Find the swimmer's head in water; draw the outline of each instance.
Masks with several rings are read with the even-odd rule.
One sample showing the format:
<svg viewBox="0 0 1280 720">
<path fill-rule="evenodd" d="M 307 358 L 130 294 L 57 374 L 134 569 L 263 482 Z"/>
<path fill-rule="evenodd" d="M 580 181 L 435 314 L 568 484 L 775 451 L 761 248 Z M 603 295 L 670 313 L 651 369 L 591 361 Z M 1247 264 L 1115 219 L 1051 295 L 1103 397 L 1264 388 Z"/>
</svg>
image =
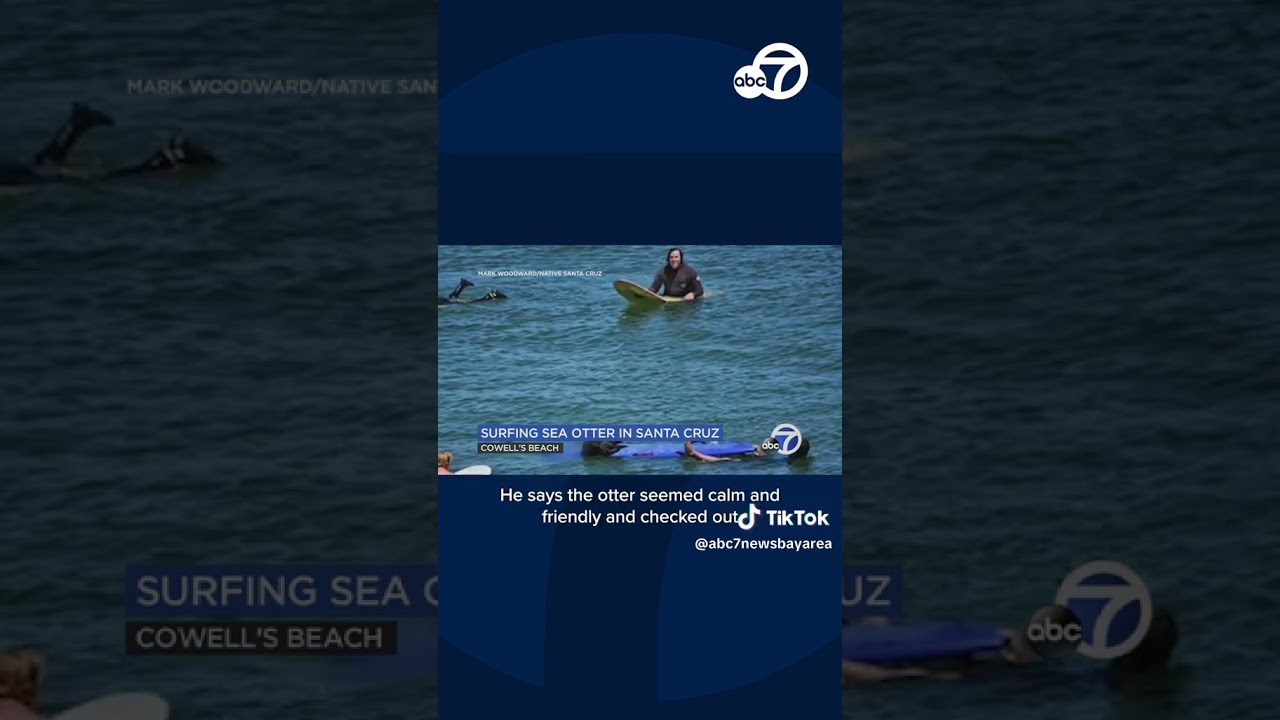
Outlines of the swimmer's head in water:
<svg viewBox="0 0 1280 720">
<path fill-rule="evenodd" d="M 670 248 L 666 253 L 667 263 L 670 268 L 677 271 L 683 262 L 683 251 L 679 248 Z"/>
<path fill-rule="evenodd" d="M 582 453 L 584 457 L 607 457 L 611 456 L 621 449 L 622 444 L 610 441 L 589 441 L 583 443 Z"/>
<path fill-rule="evenodd" d="M 438 457 L 438 467 L 447 470 L 451 469 L 451 465 L 453 457 L 450 452 L 438 452 L 437 459 Z"/>
<path fill-rule="evenodd" d="M 44 677 L 45 667 L 43 658 L 39 653 L 25 650 L 0 653 L 0 697 L 6 697 L 16 701 L 32 709 L 36 706 L 40 688 Z"/>
<path fill-rule="evenodd" d="M 187 166 L 208 166 L 220 164 L 218 159 L 205 149 L 181 136 L 173 136 L 166 145 L 158 149 L 142 166 L 130 169 L 131 172 L 154 170 L 174 169 Z"/>
<path fill-rule="evenodd" d="M 1126 654 L 1112 661 L 1110 668 L 1111 672 L 1125 675 L 1139 673 L 1161 668 L 1168 665 L 1178 641 L 1179 631 L 1172 614 L 1168 610 L 1159 609 L 1154 612 L 1150 626 L 1139 645 Z"/>
<path fill-rule="evenodd" d="M 175 165 L 215 165 L 220 164 L 218 158 L 205 148 L 182 136 L 175 136 L 170 141 L 166 149 L 166 153 L 171 159 Z"/>
<path fill-rule="evenodd" d="M 810 450 L 810 444 L 808 439 L 802 437 L 800 444 L 796 451 L 789 456 L 785 456 L 788 462 L 802 460 L 808 457 Z M 772 442 L 776 447 L 777 441 L 772 438 L 766 438 L 765 442 Z M 760 446 L 757 446 L 757 456 L 766 454 L 760 450 Z"/>
</svg>

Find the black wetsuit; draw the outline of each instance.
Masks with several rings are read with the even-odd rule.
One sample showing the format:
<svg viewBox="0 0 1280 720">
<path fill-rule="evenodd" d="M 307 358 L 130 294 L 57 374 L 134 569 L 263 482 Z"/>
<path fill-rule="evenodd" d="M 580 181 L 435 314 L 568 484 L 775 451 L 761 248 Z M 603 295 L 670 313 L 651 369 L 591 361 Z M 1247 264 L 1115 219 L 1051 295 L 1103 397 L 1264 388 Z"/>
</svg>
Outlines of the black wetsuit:
<svg viewBox="0 0 1280 720">
<path fill-rule="evenodd" d="M 51 179 L 26 166 L 18 163 L 0 163 L 0 186 L 8 186 L 31 185 L 48 181 Z"/>
<path fill-rule="evenodd" d="M 59 169 L 66 163 L 68 154 L 84 133 L 97 126 L 114 126 L 114 120 L 106 114 L 76 102 L 69 114 L 50 141 L 36 153 L 33 164 L 29 166 L 10 162 L 0 163 L 0 186 L 32 185 L 64 179 Z"/>
<path fill-rule="evenodd" d="M 702 296 L 704 292 L 700 281 L 700 277 L 696 270 L 690 266 L 682 263 L 678 269 L 672 270 L 670 265 L 664 265 L 658 272 L 649 290 L 670 297 L 682 297 L 691 292 L 694 294 L 695 298 Z M 660 287 L 665 287 L 664 291 L 659 293 Z"/>
<path fill-rule="evenodd" d="M 67 159 L 74 146 L 85 132 L 97 126 L 114 126 L 114 120 L 104 113 L 77 103 L 54 137 L 36 154 L 34 164 L 30 167 L 13 164 L 0 164 L 0 186 L 25 185 L 62 181 L 89 182 L 172 169 L 188 165 L 217 165 L 220 161 L 205 149 L 179 136 L 172 137 L 166 146 L 159 149 L 141 163 L 100 174 L 79 173 L 66 168 Z"/>
<path fill-rule="evenodd" d="M 218 161 L 204 150 L 179 139 L 174 139 L 168 146 L 158 149 L 147 159 L 135 165 L 113 170 L 102 175 L 97 179 L 109 179 L 117 177 L 135 175 L 176 168 L 189 164 L 203 165 L 218 164 Z"/>
<path fill-rule="evenodd" d="M 507 298 L 504 294 L 497 290 L 493 290 L 478 298 L 470 299 L 453 298 L 455 299 L 443 298 L 438 298 L 438 305 L 469 304 Z"/>
<path fill-rule="evenodd" d="M 462 279 L 456 288 L 450 294 L 447 298 L 438 298 L 438 306 L 457 304 L 468 304 L 472 303 L 506 298 L 505 294 L 497 290 L 492 290 L 479 298 L 471 299 L 462 299 L 461 294 L 466 288 L 475 285 L 466 279 Z"/>
</svg>

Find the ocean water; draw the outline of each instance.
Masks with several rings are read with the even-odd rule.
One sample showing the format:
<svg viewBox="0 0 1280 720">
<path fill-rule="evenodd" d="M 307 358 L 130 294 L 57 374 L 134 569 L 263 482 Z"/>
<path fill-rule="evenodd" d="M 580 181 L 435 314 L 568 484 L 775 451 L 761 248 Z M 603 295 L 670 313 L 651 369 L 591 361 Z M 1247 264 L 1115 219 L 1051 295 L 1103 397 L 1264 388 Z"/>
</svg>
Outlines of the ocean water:
<svg viewBox="0 0 1280 720">
<path fill-rule="evenodd" d="M 455 468 L 484 462 L 501 474 L 767 473 L 836 475 L 841 473 L 841 246 L 692 246 L 684 248 L 688 265 L 698 270 L 707 295 L 699 302 L 636 312 L 613 290 L 612 281 L 626 278 L 647 287 L 662 264 L 667 248 L 606 245 L 532 247 L 443 245 L 440 249 L 440 296 L 447 296 L 462 277 L 477 283 L 462 296 L 471 299 L 497 288 L 509 299 L 442 307 L 438 312 L 442 359 L 439 365 L 440 447 L 455 453 Z M 674 459 L 627 460 L 583 459 L 579 451 L 560 456 L 477 454 L 477 425 L 590 425 L 654 423 L 722 425 L 725 442 L 761 443 L 779 423 L 794 423 L 812 445 L 808 462 L 790 463 L 768 459 L 711 463 Z M 566 276 L 528 273 L 576 273 Z"/>
<path fill-rule="evenodd" d="M 1179 669 L 1168 684 L 1133 695 L 1104 693 L 1088 662 L 967 682 L 889 685 L 845 691 L 847 718 L 1272 718 L 1280 695 L 1261 679 L 1280 639 L 1268 614 L 1280 593 L 1276 430 L 1280 405 L 1277 175 L 1280 20 L 1273 3 L 1039 1 L 1030 3 L 846 2 L 846 130 L 843 427 L 821 442 L 844 445 L 846 561 L 902 562 L 911 615 L 1023 623 L 1075 564 L 1100 557 L 1127 561 L 1183 622 Z M 52 659 L 47 704 L 53 710 L 111 690 L 143 687 L 171 697 L 179 717 L 275 718 L 337 712 L 349 718 L 435 717 L 434 684 L 420 672 L 381 672 L 297 659 L 121 659 L 121 567 L 132 561 L 435 561 L 435 489 L 424 477 L 437 430 L 432 371 L 437 351 L 425 287 L 448 291 L 457 273 L 489 269 L 468 258 L 437 257 L 433 96 L 172 96 L 129 93 L 128 80 L 193 77 L 435 77 L 435 3 L 42 6 L 1 0 L 0 155 L 23 160 L 48 137 L 73 99 L 113 112 L 119 127 L 90 134 L 77 156 L 91 166 L 136 161 L 175 129 L 203 141 L 227 161 L 219 172 L 98 188 L 47 188 L 0 198 L 0 645 L 40 645 Z M 657 337 L 676 314 L 622 321 L 615 296 L 602 290 L 596 314 L 563 308 L 565 335 L 595 327 L 607 338 Z M 437 311 L 442 350 L 471 361 L 462 330 L 495 321 L 475 307 Z M 658 266 L 648 249 L 579 266 L 646 279 Z M 698 250 L 691 263 L 745 289 L 755 278 Z M 704 324 L 741 296 L 729 291 L 688 314 Z M 715 325 L 756 333 L 768 314 L 759 308 Z M 758 435 L 751 418 L 725 418 L 735 434 Z M 796 293 L 823 293 L 830 276 Z M 499 283 L 515 298 L 525 280 Z"/>
<path fill-rule="evenodd" d="M 167 4 L 132 2 L 69 6 L 0 2 L 0 156 L 26 161 L 53 132 L 75 100 L 113 114 L 117 127 L 92 130 L 72 158 L 82 166 L 111 167 L 142 160 L 172 132 L 184 132 L 220 156 L 225 165 L 214 172 L 0 195 L 0 638 L 0 645 L 34 644 L 50 656 L 46 705 L 53 711 L 117 689 L 147 689 L 170 697 L 178 717 L 280 718 L 337 713 L 349 718 L 434 717 L 435 703 L 426 674 L 370 676 L 333 663 L 298 659 L 123 659 L 122 572 L 127 563 L 249 561 L 434 562 L 435 497 L 426 476 L 435 424 L 430 397 L 435 338 L 424 329 L 435 268 L 434 95 L 145 94 L 129 83 L 149 80 L 355 78 L 399 80 L 435 79 L 435 5 L 375 0 L 361 3 Z"/>
<path fill-rule="evenodd" d="M 851 151 L 845 186 L 845 560 L 903 563 L 909 615 L 1025 623 L 1037 608 L 1051 603 L 1059 581 L 1077 564 L 1096 559 L 1123 560 L 1147 580 L 1156 603 L 1173 609 L 1183 626 L 1178 670 L 1167 684 L 1122 696 L 1104 691 L 1086 660 L 1026 675 L 1001 673 L 973 683 L 931 683 L 845 691 L 847 718 L 1273 718 L 1280 694 L 1256 672 L 1273 658 L 1280 631 L 1267 617 L 1280 589 L 1280 487 L 1276 429 L 1280 424 L 1280 217 L 1273 197 L 1280 178 L 1280 143 L 1270 111 L 1280 99 L 1280 14 L 1271 2 L 1038 2 L 1023 3 L 863 2 L 845 4 L 845 127 Z"/>
</svg>

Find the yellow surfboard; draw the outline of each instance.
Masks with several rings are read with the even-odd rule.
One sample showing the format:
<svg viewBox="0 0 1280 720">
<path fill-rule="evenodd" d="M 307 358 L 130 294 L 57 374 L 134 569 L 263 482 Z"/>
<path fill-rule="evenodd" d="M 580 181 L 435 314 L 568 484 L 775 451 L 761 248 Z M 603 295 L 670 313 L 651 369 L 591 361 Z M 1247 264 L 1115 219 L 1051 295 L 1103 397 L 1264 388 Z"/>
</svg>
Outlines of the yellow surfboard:
<svg viewBox="0 0 1280 720">
<path fill-rule="evenodd" d="M 680 298 L 671 298 L 662 296 L 652 292 L 646 288 L 633 282 L 619 279 L 613 283 L 614 289 L 631 305 L 646 307 L 655 307 L 670 303 L 682 302 Z"/>
</svg>

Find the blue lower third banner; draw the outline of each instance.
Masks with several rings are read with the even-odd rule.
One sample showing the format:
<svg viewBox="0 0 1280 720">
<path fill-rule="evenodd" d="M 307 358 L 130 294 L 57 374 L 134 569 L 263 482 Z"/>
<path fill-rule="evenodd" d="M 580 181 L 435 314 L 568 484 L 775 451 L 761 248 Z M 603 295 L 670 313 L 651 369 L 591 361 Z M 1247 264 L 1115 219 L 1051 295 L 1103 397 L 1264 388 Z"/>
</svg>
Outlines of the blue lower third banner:
<svg viewBox="0 0 1280 720">
<path fill-rule="evenodd" d="M 842 615 L 847 618 L 901 618 L 904 612 L 904 579 L 901 567 L 892 565 L 854 565 L 844 567 L 842 575 Z"/>
<path fill-rule="evenodd" d="M 259 655 L 398 657 L 401 632 L 398 623 L 393 621 L 245 621 L 207 620 L 193 621 L 150 620 L 126 622 L 125 653 L 132 656 Z"/>
<path fill-rule="evenodd" d="M 676 478 L 440 476 L 440 569 L 449 576 L 446 610 L 438 617 L 442 717 L 499 717 L 514 714 L 553 714 L 558 718 L 776 718 L 781 711 L 796 717 L 839 717 L 840 696 L 834 673 L 841 656 L 836 578 L 841 568 L 840 540 L 841 480 L 840 476 Z"/>
<path fill-rule="evenodd" d="M 438 606 L 436 566 L 427 565 L 212 564 L 208 565 L 133 565 L 126 567 L 125 580 L 126 617 L 134 618 L 404 618 L 436 615 Z"/>
<path fill-rule="evenodd" d="M 479 442 L 498 441 L 564 441 L 587 442 L 617 441 L 642 442 L 681 441 L 698 442 L 717 442 L 723 440 L 723 427 L 718 425 L 675 425 L 659 424 L 637 425 L 482 425 L 478 426 L 478 438 Z"/>
</svg>

